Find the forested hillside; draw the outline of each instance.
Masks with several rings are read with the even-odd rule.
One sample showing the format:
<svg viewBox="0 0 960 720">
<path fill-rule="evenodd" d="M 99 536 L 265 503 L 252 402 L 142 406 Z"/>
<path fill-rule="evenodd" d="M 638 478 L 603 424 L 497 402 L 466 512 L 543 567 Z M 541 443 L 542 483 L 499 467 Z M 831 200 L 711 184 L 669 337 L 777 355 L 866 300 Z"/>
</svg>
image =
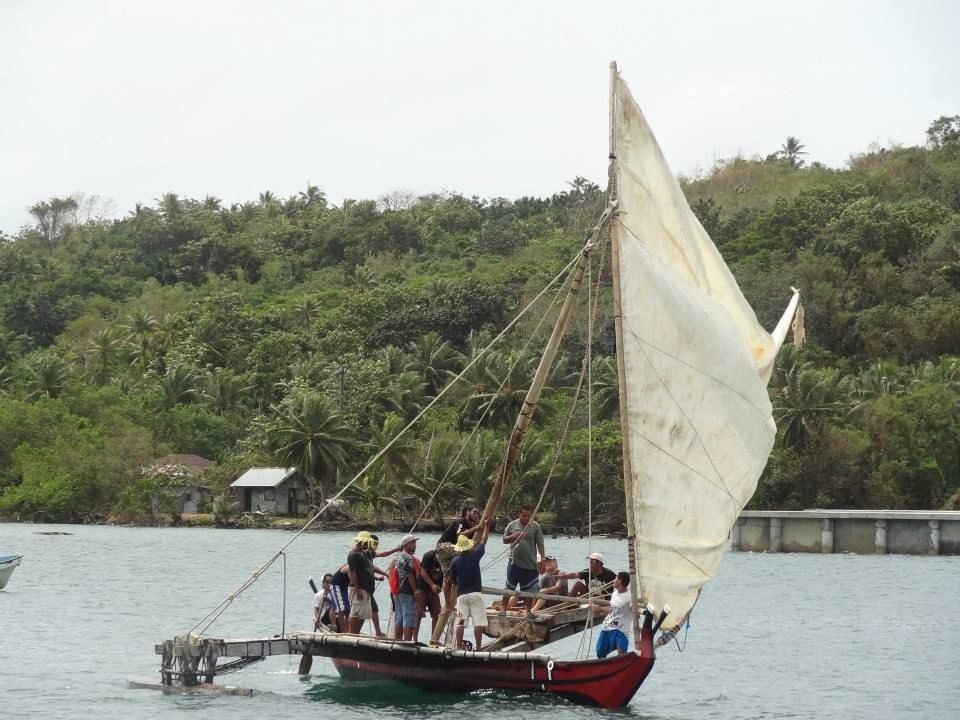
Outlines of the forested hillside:
<svg viewBox="0 0 960 720">
<path fill-rule="evenodd" d="M 161 454 L 192 453 L 217 461 L 206 478 L 217 493 L 250 465 L 296 465 L 311 480 L 315 503 L 332 493 L 405 425 L 575 255 L 606 202 L 601 188 L 579 177 L 551 198 L 481 199 L 449 194 L 329 203 L 317 186 L 285 199 L 264 191 L 257 200 L 225 208 L 217 198 L 189 199 L 171 193 L 114 221 L 85 217 L 82 198 L 51 198 L 30 209 L 37 223 L 0 244 L 0 516 L 36 520 L 144 519 L 155 512 L 163 481 L 140 472 Z M 802 144 L 794 138 L 767 158 L 724 160 L 704 176 L 682 181 L 692 207 L 721 250 L 764 326 L 772 327 L 796 285 L 804 294 L 808 343 L 801 351 L 787 345 L 770 387 L 779 429 L 779 439 L 753 504 L 763 508 L 846 507 L 957 508 L 960 495 L 960 115 L 932 123 L 926 147 L 877 148 L 851 158 L 846 170 L 804 165 Z M 382 516 L 402 497 L 430 498 L 440 478 L 445 481 L 431 511 L 449 513 L 462 498 L 484 498 L 537 357 L 539 329 L 533 316 L 498 351 L 471 367 L 465 385 L 443 399 L 414 434 L 398 443 L 348 492 L 352 507 Z M 522 453 L 506 503 L 537 501 L 570 409 L 565 388 L 577 384 L 586 333 L 574 332 L 565 343 L 563 360 L 551 379 L 543 419 Z M 621 496 L 611 316 L 606 314 L 593 347 L 594 500 L 611 511 Z M 586 515 L 585 408 L 581 405 L 552 477 L 547 503 L 563 522 L 577 523 Z"/>
</svg>

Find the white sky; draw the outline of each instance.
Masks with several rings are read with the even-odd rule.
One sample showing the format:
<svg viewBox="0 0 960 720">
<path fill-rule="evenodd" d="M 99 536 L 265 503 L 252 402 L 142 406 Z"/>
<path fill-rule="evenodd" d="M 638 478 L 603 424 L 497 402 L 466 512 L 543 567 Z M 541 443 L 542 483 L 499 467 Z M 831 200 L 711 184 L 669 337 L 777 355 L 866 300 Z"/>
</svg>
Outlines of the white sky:
<svg viewBox="0 0 960 720">
<path fill-rule="evenodd" d="M 313 182 L 336 203 L 345 197 L 370 198 L 392 191 L 454 191 L 485 197 L 553 194 L 577 174 L 605 184 L 608 62 L 616 59 L 676 171 L 689 174 L 738 153 L 766 155 L 794 134 L 807 146 L 809 160 L 839 166 L 872 143 L 923 144 L 926 127 L 938 116 L 960 114 L 960 3 L 955 0 L 746 1 L 639 0 L 619 2 L 385 1 L 0 0 L 0 230 L 12 233 L 30 220 L 26 208 L 38 200 L 80 192 L 113 198 L 121 215 L 170 191 L 200 199 L 210 193 L 229 203 L 254 199 L 265 189 L 287 197 Z"/>
</svg>

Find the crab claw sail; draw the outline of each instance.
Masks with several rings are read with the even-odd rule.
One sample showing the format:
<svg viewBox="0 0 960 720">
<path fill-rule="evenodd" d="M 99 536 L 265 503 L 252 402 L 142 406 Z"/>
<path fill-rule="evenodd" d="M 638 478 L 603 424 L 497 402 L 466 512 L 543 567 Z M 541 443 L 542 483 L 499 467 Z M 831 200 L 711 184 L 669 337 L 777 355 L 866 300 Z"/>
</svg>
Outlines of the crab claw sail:
<svg viewBox="0 0 960 720">
<path fill-rule="evenodd" d="M 713 576 L 724 553 L 730 529 L 753 494 L 773 444 L 776 432 L 766 385 L 800 296 L 796 292 L 774 333 L 768 333 L 759 324 L 722 257 L 688 205 L 625 81 L 615 74 L 613 89 L 613 185 L 618 207 L 612 226 L 613 239 L 618 245 L 622 329 L 623 383 L 630 480 L 639 590 L 645 601 L 674 608 L 662 627 L 670 631 L 689 614 L 704 583 Z"/>
</svg>

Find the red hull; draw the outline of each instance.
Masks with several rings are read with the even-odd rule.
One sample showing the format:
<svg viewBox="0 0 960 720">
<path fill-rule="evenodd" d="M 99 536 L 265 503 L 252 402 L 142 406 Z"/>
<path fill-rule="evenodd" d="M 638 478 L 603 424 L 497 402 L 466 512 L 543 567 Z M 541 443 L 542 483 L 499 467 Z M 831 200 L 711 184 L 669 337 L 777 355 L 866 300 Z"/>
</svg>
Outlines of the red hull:
<svg viewBox="0 0 960 720">
<path fill-rule="evenodd" d="M 644 630 L 640 651 L 599 660 L 542 662 L 534 659 L 541 656 L 529 655 L 527 660 L 521 653 L 511 653 L 509 657 L 485 657 L 486 653 L 448 655 L 393 653 L 369 647 L 342 647 L 330 654 L 339 673 L 344 679 L 358 681 L 391 679 L 437 689 L 466 691 L 484 689 L 500 689 L 552 693 L 579 704 L 613 708 L 625 706 L 632 698 L 651 670 L 655 661 L 651 632 L 648 625 Z"/>
</svg>

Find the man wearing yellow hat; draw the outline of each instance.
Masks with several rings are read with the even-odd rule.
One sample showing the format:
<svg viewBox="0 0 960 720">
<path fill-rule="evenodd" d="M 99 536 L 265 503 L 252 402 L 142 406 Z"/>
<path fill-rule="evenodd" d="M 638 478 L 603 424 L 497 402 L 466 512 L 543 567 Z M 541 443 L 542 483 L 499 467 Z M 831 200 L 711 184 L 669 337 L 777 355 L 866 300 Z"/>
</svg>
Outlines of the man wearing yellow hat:
<svg viewBox="0 0 960 720">
<path fill-rule="evenodd" d="M 474 628 L 475 638 L 474 650 L 480 650 L 483 634 L 487 624 L 486 609 L 483 601 L 480 563 L 485 551 L 485 546 L 489 533 L 491 519 L 485 519 L 480 539 L 475 542 L 465 535 L 460 534 L 455 545 L 457 556 L 451 561 L 450 572 L 453 582 L 457 584 L 459 591 L 457 599 L 457 610 L 460 616 L 456 628 L 456 641 L 458 649 L 463 649 L 463 635 L 467 622 L 472 620 Z"/>
<path fill-rule="evenodd" d="M 368 531 L 360 531 L 354 539 L 354 547 L 346 558 L 350 580 L 349 599 L 350 608 L 349 615 L 349 632 L 356 634 L 360 632 L 365 621 L 373 618 L 372 598 L 375 588 L 374 567 L 372 562 L 365 552 L 373 541 Z"/>
</svg>

